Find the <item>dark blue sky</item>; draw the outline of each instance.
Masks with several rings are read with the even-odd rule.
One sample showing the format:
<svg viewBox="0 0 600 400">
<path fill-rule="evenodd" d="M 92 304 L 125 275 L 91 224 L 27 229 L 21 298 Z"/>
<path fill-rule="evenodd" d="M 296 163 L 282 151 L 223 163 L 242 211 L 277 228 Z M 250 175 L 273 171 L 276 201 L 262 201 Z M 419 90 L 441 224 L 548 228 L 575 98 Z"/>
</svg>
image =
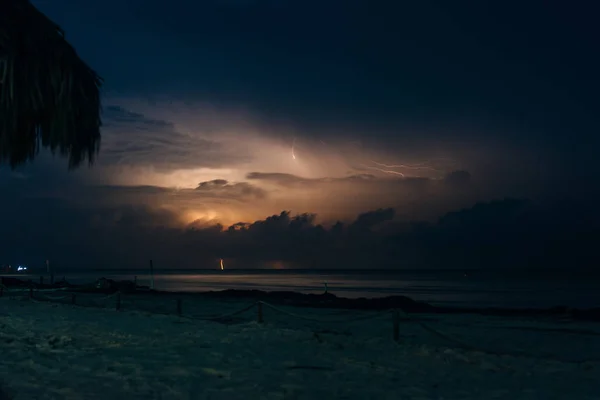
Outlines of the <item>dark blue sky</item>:
<svg viewBox="0 0 600 400">
<path fill-rule="evenodd" d="M 196 220 L 204 224 L 257 220 L 282 211 L 317 213 L 323 222 L 354 218 L 357 214 L 382 207 L 396 208 L 395 219 L 430 219 L 461 207 L 504 197 L 525 197 L 550 206 L 565 199 L 593 201 L 598 191 L 598 83 L 597 27 L 594 6 L 542 1 L 499 2 L 463 1 L 310 1 L 224 0 L 217 1 L 99 0 L 34 0 L 34 4 L 63 27 L 79 54 L 105 78 L 103 144 L 97 166 L 68 174 L 65 162 L 44 155 L 33 164 L 12 172 L 0 169 L 0 185 L 13 196 L 2 200 L 7 208 L 26 203 L 36 208 L 35 218 L 5 221 L 16 226 L 34 224 L 44 215 L 72 210 L 59 219 L 77 232 L 107 221 L 120 223 L 130 211 L 139 217 L 127 220 L 145 226 L 186 224 Z M 24 255 L 32 245 L 17 244 Z"/>
<path fill-rule="evenodd" d="M 52 2 L 38 1 L 39 6 L 63 26 L 83 57 L 106 78 L 106 91 L 152 97 L 166 95 L 225 108 L 242 107 L 269 124 L 283 121 L 301 130 L 304 135 L 327 128 L 358 129 L 399 142 L 416 140 L 406 126 L 426 127 L 418 135 L 435 138 L 452 136 L 497 139 L 528 147 L 532 152 L 547 151 L 569 165 L 581 158 L 588 160 L 590 146 L 597 145 L 597 100 L 599 63 L 594 41 L 598 30 L 593 21 L 593 6 L 567 7 L 561 2 L 530 1 L 489 4 L 472 1 L 369 2 L 363 1 L 285 1 L 174 1 L 167 12 L 162 1 L 125 0 L 89 1 L 60 0 Z M 567 145 L 573 149 L 569 155 L 561 154 Z M 453 129 L 439 129 L 440 124 Z"/>
<path fill-rule="evenodd" d="M 53 2 L 39 1 L 40 7 L 63 26 L 81 54 L 106 78 L 106 89 L 141 94 L 169 93 L 221 104 L 239 104 L 274 118 L 290 118 L 299 123 L 343 120 L 400 122 L 411 119 L 474 117 L 513 121 L 533 129 L 532 136 L 560 124 L 572 126 L 589 120 L 597 87 L 598 58 L 594 51 L 595 31 L 591 9 L 579 8 L 575 10 L 550 2 L 521 2 L 487 5 L 469 1 L 445 2 L 440 1 L 400 2 L 331 1 L 327 2 L 221 1 L 173 1 L 167 12 L 162 1 L 125 0 L 91 1 L 58 0 Z"/>
</svg>

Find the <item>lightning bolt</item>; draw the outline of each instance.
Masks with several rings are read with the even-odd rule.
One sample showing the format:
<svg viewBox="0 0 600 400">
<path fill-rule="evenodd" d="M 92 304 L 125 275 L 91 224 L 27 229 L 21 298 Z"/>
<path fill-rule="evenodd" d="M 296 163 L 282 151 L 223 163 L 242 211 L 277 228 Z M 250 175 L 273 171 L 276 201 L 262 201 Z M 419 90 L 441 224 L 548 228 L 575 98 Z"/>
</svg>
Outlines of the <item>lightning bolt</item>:
<svg viewBox="0 0 600 400">
<path fill-rule="evenodd" d="M 367 169 L 373 170 L 389 174 L 396 175 L 403 177 L 403 178 L 407 176 L 404 173 L 396 171 L 383 169 L 381 168 L 370 166 L 364 165 L 366 164 L 360 164 Z"/>
<path fill-rule="evenodd" d="M 293 159 L 296 160 L 295 150 L 295 146 L 296 138 L 294 138 L 293 141 L 291 150 L 292 156 Z"/>
<path fill-rule="evenodd" d="M 433 166 L 426 165 L 426 163 L 416 164 L 403 164 L 389 165 L 371 160 L 372 163 L 381 167 L 388 168 L 400 168 L 416 170 L 426 170 L 439 171 L 438 169 L 431 167 Z"/>
</svg>

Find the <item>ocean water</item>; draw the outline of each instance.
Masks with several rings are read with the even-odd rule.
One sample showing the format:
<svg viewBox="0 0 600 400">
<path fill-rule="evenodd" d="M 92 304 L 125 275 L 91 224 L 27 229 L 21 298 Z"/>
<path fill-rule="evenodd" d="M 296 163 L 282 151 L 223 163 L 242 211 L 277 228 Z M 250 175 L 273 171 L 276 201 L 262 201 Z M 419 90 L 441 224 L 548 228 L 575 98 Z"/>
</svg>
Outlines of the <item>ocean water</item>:
<svg viewBox="0 0 600 400">
<path fill-rule="evenodd" d="M 230 289 L 253 289 L 269 291 L 296 291 L 304 293 L 323 293 L 326 285 L 329 292 L 341 297 L 351 298 L 402 295 L 432 304 L 462 307 L 492 307 L 543 308 L 557 306 L 566 306 L 580 308 L 600 307 L 600 271 L 579 271 L 563 270 L 557 271 L 489 270 L 467 271 L 445 270 L 407 271 L 379 271 L 339 270 L 333 271 L 297 270 L 219 270 L 182 271 L 172 270 L 168 271 L 156 271 L 154 276 L 155 288 L 160 290 L 194 292 Z M 135 276 L 139 285 L 150 285 L 150 276 L 148 271 L 137 270 L 104 271 L 57 273 L 56 279 L 62 279 L 63 274 L 70 283 L 82 283 L 91 282 L 101 277 L 119 280 L 133 280 Z"/>
</svg>

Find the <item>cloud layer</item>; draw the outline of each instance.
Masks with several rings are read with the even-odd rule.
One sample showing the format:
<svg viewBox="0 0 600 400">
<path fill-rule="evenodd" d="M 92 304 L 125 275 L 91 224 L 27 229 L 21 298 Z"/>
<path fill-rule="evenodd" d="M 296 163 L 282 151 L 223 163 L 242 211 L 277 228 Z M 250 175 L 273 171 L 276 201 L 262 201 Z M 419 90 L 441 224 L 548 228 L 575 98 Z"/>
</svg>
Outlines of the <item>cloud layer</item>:
<svg viewBox="0 0 600 400">
<path fill-rule="evenodd" d="M 367 141 L 360 143 L 324 133 L 323 139 L 307 139 L 292 130 L 266 128 L 240 114 L 204 110 L 180 103 L 173 105 L 121 99 L 128 107 L 116 105 L 117 98 L 105 107 L 105 123 L 101 153 L 98 164 L 91 169 L 62 174 L 56 162 L 42 157 L 40 163 L 8 175 L 3 184 L 13 192 L 32 197 L 46 197 L 68 199 L 72 204 L 92 207 L 111 206 L 142 206 L 158 210 L 167 210 L 175 215 L 169 226 L 183 226 L 193 222 L 229 224 L 260 219 L 284 209 L 299 213 L 315 213 L 321 222 L 350 219 L 364 210 L 391 207 L 399 209 L 399 215 L 415 217 L 433 217 L 454 207 L 467 205 L 479 199 L 480 192 L 486 190 L 485 182 L 473 182 L 470 172 L 458 169 L 461 161 L 436 156 L 436 151 L 431 151 L 431 157 L 401 156 L 407 152 L 389 147 L 384 150 Z"/>
<path fill-rule="evenodd" d="M 60 164 L 45 154 L 34 165 L 14 171 L 0 168 L 0 188 L 5 195 L 0 201 L 5 212 L 0 218 L 4 230 L 0 244 L 6 261 L 39 264 L 49 257 L 64 267 L 143 267 L 150 257 L 159 265 L 170 268 L 210 267 L 223 257 L 229 268 L 379 268 L 513 266 L 520 265 L 535 266 L 565 263 L 573 250 L 594 260 L 586 246 L 597 236 L 598 221 L 591 207 L 561 206 L 513 200 L 488 203 L 484 201 L 509 195 L 540 193 L 530 182 L 531 170 L 516 175 L 518 153 L 509 154 L 515 163 L 485 166 L 483 153 L 447 150 L 441 154 L 427 143 L 407 150 L 389 143 L 385 146 L 350 140 L 345 136 L 325 135 L 308 139 L 293 131 L 267 129 L 246 119 L 232 118 L 219 124 L 218 112 L 204 118 L 183 108 L 156 107 L 142 102 L 126 106 L 107 105 L 101 159 L 95 168 L 62 174 Z M 547 243 L 564 243 L 554 247 L 548 252 Z"/>
<path fill-rule="evenodd" d="M 507 267 L 546 268 L 572 268 L 573 255 L 577 254 L 577 268 L 593 267 L 598 260 L 593 244 L 600 236 L 600 218 L 577 204 L 564 205 L 557 208 L 544 208 L 529 201 L 512 199 L 478 204 L 473 207 L 449 213 L 433 222 L 398 220 L 395 209 L 379 209 L 363 213 L 347 223 L 339 222 L 329 226 L 319 224 L 314 214 L 294 214 L 284 211 L 250 223 L 240 222 L 227 227 L 216 224 L 190 225 L 185 229 L 169 226 L 175 216 L 171 211 L 131 206 L 88 208 L 74 207 L 62 200 L 30 199 L 13 203 L 14 213 L 1 215 L 0 222 L 4 227 L 20 227 L 2 233 L 3 253 L 8 262 L 41 266 L 50 257 L 59 268 L 127 268 L 144 267 L 150 258 L 161 268 L 217 268 L 219 259 L 223 258 L 229 268 L 431 268 L 503 268 Z"/>
</svg>

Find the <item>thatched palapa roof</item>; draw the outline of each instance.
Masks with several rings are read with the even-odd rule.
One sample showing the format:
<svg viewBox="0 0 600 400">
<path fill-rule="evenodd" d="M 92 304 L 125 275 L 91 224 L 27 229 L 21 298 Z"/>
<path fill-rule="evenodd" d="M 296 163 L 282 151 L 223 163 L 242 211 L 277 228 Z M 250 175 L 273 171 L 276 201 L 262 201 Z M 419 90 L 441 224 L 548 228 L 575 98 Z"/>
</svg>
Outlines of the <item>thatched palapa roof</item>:
<svg viewBox="0 0 600 400">
<path fill-rule="evenodd" d="M 0 164 L 9 163 L 12 167 L 34 159 L 42 145 L 69 159 L 69 167 L 74 168 L 86 160 L 92 163 L 99 150 L 101 118 L 100 97 L 101 78 L 79 58 L 75 50 L 66 40 L 63 30 L 38 10 L 27 0 L 0 0 Z"/>
</svg>

